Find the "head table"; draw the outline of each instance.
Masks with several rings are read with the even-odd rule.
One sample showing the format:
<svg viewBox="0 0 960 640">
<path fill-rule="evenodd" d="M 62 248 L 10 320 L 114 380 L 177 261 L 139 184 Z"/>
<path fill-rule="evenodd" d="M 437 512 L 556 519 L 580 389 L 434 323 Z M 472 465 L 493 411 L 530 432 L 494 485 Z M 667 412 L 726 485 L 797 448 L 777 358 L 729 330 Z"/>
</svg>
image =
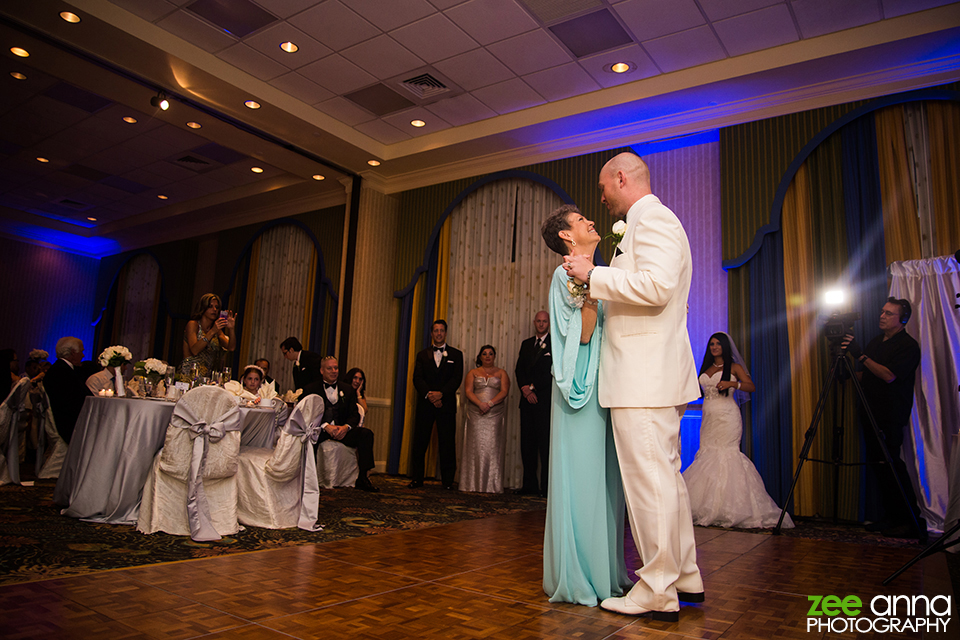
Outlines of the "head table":
<svg viewBox="0 0 960 640">
<path fill-rule="evenodd" d="M 162 448 L 175 404 L 167 400 L 91 396 L 86 398 L 70 442 L 67 455 L 55 489 L 54 498 L 56 504 L 65 507 L 61 514 L 90 521 L 115 524 L 136 524 L 143 486 L 148 476 L 155 454 Z M 287 418 L 287 406 L 281 403 L 277 408 L 240 407 L 242 425 L 241 446 L 272 448 L 276 431 Z"/>
</svg>

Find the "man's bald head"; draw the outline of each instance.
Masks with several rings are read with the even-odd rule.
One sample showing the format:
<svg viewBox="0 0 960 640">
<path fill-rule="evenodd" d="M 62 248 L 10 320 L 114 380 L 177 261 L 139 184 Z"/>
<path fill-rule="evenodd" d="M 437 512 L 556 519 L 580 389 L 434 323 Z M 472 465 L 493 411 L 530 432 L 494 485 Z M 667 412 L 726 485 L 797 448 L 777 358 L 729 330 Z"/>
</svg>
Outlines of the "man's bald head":
<svg viewBox="0 0 960 640">
<path fill-rule="evenodd" d="M 629 152 L 624 152 L 616 156 L 607 162 L 601 170 L 599 181 L 599 187 L 602 193 L 601 199 L 613 216 L 620 218 L 625 218 L 627 212 L 634 203 L 643 197 L 651 193 L 650 178 L 649 170 L 645 162 L 637 155 Z"/>
</svg>

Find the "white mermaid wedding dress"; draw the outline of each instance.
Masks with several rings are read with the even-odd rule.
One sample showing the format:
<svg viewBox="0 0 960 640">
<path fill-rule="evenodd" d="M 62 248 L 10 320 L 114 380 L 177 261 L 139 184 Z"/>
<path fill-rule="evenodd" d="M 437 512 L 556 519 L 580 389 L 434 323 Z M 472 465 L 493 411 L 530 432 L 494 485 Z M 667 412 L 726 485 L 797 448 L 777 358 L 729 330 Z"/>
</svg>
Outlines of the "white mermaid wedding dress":
<svg viewBox="0 0 960 640">
<path fill-rule="evenodd" d="M 739 407 L 733 393 L 723 396 L 716 388 L 723 372 L 717 372 L 712 376 L 702 373 L 699 382 L 704 391 L 700 446 L 694 461 L 683 474 L 690 500 L 694 525 L 745 528 L 775 528 L 781 510 L 767 493 L 762 479 L 752 461 L 739 450 L 742 433 L 742 421 Z M 782 527 L 791 528 L 795 525 L 787 513 Z"/>
</svg>

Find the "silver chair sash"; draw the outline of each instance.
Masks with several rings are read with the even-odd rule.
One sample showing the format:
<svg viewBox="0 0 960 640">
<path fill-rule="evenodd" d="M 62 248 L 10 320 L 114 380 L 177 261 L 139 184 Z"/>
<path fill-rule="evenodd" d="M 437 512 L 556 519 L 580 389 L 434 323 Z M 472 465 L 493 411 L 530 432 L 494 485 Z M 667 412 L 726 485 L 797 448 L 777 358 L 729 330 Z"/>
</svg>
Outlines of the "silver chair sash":
<svg viewBox="0 0 960 640">
<path fill-rule="evenodd" d="M 43 389 L 39 395 L 38 403 L 34 405 L 34 414 L 33 419 L 35 423 L 37 432 L 37 442 L 35 468 L 35 474 L 39 478 L 45 459 L 46 435 L 45 425 L 46 415 L 49 408 L 49 398 Z"/>
<path fill-rule="evenodd" d="M 319 512 L 319 485 L 316 464 L 315 446 L 322 431 L 320 426 L 323 416 L 323 403 L 319 396 L 308 396 L 295 407 L 283 428 L 286 433 L 299 438 L 302 444 L 300 471 L 300 492 L 298 528 L 310 531 L 321 531 L 324 525 L 318 524 Z M 304 415 L 306 408 L 310 408 L 311 420 Z"/>
<path fill-rule="evenodd" d="M 221 539 L 211 521 L 209 504 L 203 487 L 203 475 L 210 442 L 218 442 L 230 431 L 239 431 L 242 427 L 239 409 L 235 404 L 230 408 L 213 423 L 209 424 L 194 415 L 190 408 L 182 402 L 178 402 L 171 419 L 171 426 L 188 429 L 193 443 L 188 483 L 187 502 L 186 507 L 192 539 L 196 541 L 213 541 Z"/>
<path fill-rule="evenodd" d="M 19 465 L 19 429 L 21 416 L 30 384 L 29 379 L 22 378 L 14 387 L 2 403 L 5 408 L 9 423 L 8 425 L 7 440 L 4 445 L 8 475 L 13 484 L 20 484 Z"/>
</svg>

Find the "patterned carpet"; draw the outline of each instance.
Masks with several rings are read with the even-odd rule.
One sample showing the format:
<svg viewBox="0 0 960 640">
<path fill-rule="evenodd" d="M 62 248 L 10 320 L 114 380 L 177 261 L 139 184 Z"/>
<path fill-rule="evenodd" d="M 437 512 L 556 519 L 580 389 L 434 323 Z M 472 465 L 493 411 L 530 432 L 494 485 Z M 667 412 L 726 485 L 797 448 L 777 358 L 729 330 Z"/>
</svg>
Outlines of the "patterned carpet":
<svg viewBox="0 0 960 640">
<path fill-rule="evenodd" d="M 320 543 L 361 536 L 446 524 L 463 520 L 545 509 L 545 499 L 509 494 L 473 494 L 441 490 L 439 483 L 429 483 L 421 490 L 407 489 L 408 478 L 379 475 L 373 478 L 382 491 L 373 495 L 354 489 L 323 490 L 321 494 L 321 522 L 326 526 L 322 532 L 312 533 L 296 529 L 272 530 L 249 527 L 239 533 L 216 542 L 198 543 L 187 538 L 160 533 L 145 536 L 131 526 L 89 523 L 62 516 L 52 500 L 54 481 L 40 481 L 34 487 L 0 486 L 0 585 L 75 575 L 111 569 L 176 561 L 281 547 Z M 888 538 L 865 532 L 862 526 L 799 518 L 795 529 L 783 530 L 785 536 L 859 544 L 921 548 L 916 541 Z M 744 530 L 769 535 L 770 531 Z M 633 552 L 628 532 L 628 552 Z"/>
</svg>

